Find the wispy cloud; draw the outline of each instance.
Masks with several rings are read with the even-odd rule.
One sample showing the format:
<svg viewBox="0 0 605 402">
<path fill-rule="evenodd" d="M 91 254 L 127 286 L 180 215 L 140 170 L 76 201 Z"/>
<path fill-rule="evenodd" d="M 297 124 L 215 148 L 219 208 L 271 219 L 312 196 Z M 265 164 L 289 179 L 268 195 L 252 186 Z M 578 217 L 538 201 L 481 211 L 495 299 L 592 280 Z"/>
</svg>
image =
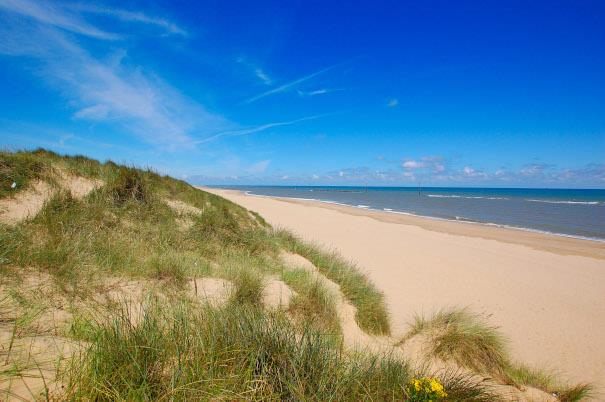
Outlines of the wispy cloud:
<svg viewBox="0 0 605 402">
<path fill-rule="evenodd" d="M 271 162 L 271 160 L 263 160 L 253 164 L 246 169 L 246 172 L 250 174 L 255 174 L 264 173 L 267 169 L 269 165 Z"/>
<path fill-rule="evenodd" d="M 269 123 L 247 128 L 232 130 L 223 131 L 201 140 L 196 141 L 197 144 L 202 144 L 214 141 L 224 137 L 242 136 L 264 131 L 276 127 L 287 126 L 306 121 L 313 120 L 329 115 L 330 114 L 323 114 L 319 115 L 315 115 L 297 119 L 293 120 Z"/>
<path fill-rule="evenodd" d="M 398 99 L 394 98 L 388 101 L 387 106 L 392 108 L 398 106 L 399 102 Z"/>
<path fill-rule="evenodd" d="M 255 63 L 248 60 L 244 57 L 237 57 L 236 62 L 244 66 L 245 66 L 246 70 L 251 71 L 255 77 L 259 79 L 262 83 L 269 86 L 273 84 L 273 80 L 266 71 Z"/>
<path fill-rule="evenodd" d="M 310 91 L 297 90 L 297 93 L 302 97 L 309 97 L 326 94 L 334 92 L 343 91 L 344 91 L 344 88 L 323 88 L 319 89 Z"/>
<path fill-rule="evenodd" d="M 154 26 L 160 28 L 165 31 L 166 34 L 188 36 L 188 32 L 171 21 L 161 18 L 153 17 L 138 11 L 132 11 L 120 9 L 109 8 L 105 8 L 89 5 L 80 4 L 74 7 L 77 10 L 86 13 L 90 13 L 100 15 L 104 15 L 116 18 L 125 22 L 134 22 Z"/>
<path fill-rule="evenodd" d="M 260 68 L 255 68 L 255 74 L 263 83 L 267 85 L 271 85 L 272 83 L 272 79 Z"/>
<path fill-rule="evenodd" d="M 102 30 L 90 24 L 77 14 L 56 4 L 41 1 L 19 0 L 0 0 L 0 10 L 8 11 L 51 26 L 75 33 L 99 39 L 110 40 L 120 39 L 120 35 Z"/>
<path fill-rule="evenodd" d="M 264 92 L 258 95 L 252 97 L 242 102 L 246 104 L 252 103 L 256 101 L 271 95 L 287 91 L 296 86 L 304 82 L 316 77 L 329 71 L 343 63 L 338 63 L 320 70 L 313 73 L 289 82 L 280 86 Z"/>
<path fill-rule="evenodd" d="M 113 51 L 110 57 L 100 57 L 92 53 L 67 32 L 103 39 L 115 38 L 94 27 L 73 13 L 47 4 L 41 5 L 25 0 L 0 0 L 0 12 L 33 18 L 35 23 L 27 22 L 22 18 L 5 18 L 5 23 L 0 29 L 0 53 L 15 56 L 26 56 L 32 61 L 30 65 L 38 76 L 48 85 L 58 90 L 67 98 L 69 105 L 75 109 L 73 118 L 117 125 L 149 142 L 168 148 L 190 147 L 194 145 L 194 138 L 204 137 L 218 131 L 231 129 L 237 126 L 220 116 L 210 112 L 172 87 L 151 71 L 146 71 L 143 67 L 128 59 L 128 52 L 124 50 Z"/>
</svg>

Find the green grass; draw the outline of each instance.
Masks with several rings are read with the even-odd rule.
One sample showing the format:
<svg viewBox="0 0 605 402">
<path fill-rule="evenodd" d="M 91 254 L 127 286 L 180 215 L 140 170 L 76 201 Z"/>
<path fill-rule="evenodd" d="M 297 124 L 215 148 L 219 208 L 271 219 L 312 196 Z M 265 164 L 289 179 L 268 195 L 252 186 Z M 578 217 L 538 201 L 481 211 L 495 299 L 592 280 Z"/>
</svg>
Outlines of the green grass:
<svg viewBox="0 0 605 402">
<path fill-rule="evenodd" d="M 129 201 L 144 203 L 148 202 L 152 196 L 148 185 L 149 178 L 144 175 L 141 171 L 134 168 L 119 167 L 113 176 L 111 181 L 106 186 L 106 190 L 112 197 L 115 203 L 119 205 L 123 204 Z"/>
<path fill-rule="evenodd" d="M 415 374 L 406 363 L 387 356 L 351 355 L 343 352 L 337 343 L 310 328 L 301 332 L 279 311 L 266 313 L 252 306 L 230 304 L 223 308 L 201 307 L 193 309 L 188 305 L 179 303 L 161 306 L 153 303 L 146 306 L 143 321 L 138 325 L 132 325 L 126 316 L 117 317 L 114 321 L 98 327 L 92 347 L 73 363 L 65 396 L 71 400 L 125 401 L 130 400 L 309 400 L 313 401 L 368 400 L 405 400 L 404 388 Z M 482 386 L 459 377 L 453 376 L 443 380 L 453 400 L 493 400 Z"/>
<path fill-rule="evenodd" d="M 283 272 L 282 276 L 282 280 L 296 292 L 290 303 L 289 312 L 294 315 L 303 326 L 311 326 L 329 334 L 340 335 L 341 331 L 339 320 L 333 295 L 327 290 L 319 280 L 315 278 L 307 271 L 300 269 L 291 269 Z"/>
<path fill-rule="evenodd" d="M 316 266 L 321 273 L 339 285 L 346 298 L 357 308 L 356 321 L 363 330 L 371 334 L 382 335 L 388 335 L 390 331 L 389 315 L 384 300 L 384 296 L 367 277 L 356 267 L 335 253 L 327 252 L 316 246 L 304 242 L 287 231 L 277 231 L 275 235 L 285 249 L 298 254 L 306 258 Z"/>
<path fill-rule="evenodd" d="M 416 316 L 414 324 L 406 337 L 409 338 L 418 334 L 426 334 L 430 338 L 431 354 L 445 361 L 453 361 L 461 367 L 465 367 L 477 373 L 488 374 L 500 380 L 508 381 L 503 370 L 506 364 L 506 343 L 504 338 L 495 328 L 490 326 L 479 316 L 471 313 L 465 309 L 452 309 L 438 312 L 428 320 L 421 316 Z"/>
<path fill-rule="evenodd" d="M 235 288 L 231 297 L 231 302 L 238 304 L 254 306 L 262 306 L 262 299 L 265 283 L 263 275 L 258 270 L 249 267 L 235 266 L 227 269 L 227 277 L 233 284 Z"/>
<path fill-rule="evenodd" d="M 505 368 L 507 375 L 516 383 L 540 389 L 558 397 L 558 399 L 564 402 L 575 402 L 590 399 L 594 394 L 594 389 L 592 385 L 586 383 L 571 385 L 563 383 L 557 377 L 554 373 L 549 373 L 544 370 L 530 367 L 516 363 L 509 363 Z"/>
<path fill-rule="evenodd" d="M 43 160 L 32 153 L 26 152 L 19 152 L 13 153 L 0 151 L 0 198 L 16 193 L 27 187 L 32 180 L 43 178 L 44 174 L 50 167 L 47 161 Z M 12 188 L 14 182 L 17 187 Z"/>
</svg>

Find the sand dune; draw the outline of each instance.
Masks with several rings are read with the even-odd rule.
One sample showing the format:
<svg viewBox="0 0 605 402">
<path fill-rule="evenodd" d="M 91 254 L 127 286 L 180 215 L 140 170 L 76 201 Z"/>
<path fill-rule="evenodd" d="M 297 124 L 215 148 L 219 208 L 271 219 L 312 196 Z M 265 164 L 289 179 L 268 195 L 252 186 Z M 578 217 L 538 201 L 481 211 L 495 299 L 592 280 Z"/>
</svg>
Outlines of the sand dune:
<svg viewBox="0 0 605 402">
<path fill-rule="evenodd" d="M 273 225 L 288 228 L 305 238 L 339 250 L 344 256 L 357 262 L 385 294 L 390 308 L 395 333 L 402 333 L 415 313 L 430 313 L 447 306 L 469 306 L 473 311 L 491 313 L 491 320 L 510 338 L 513 355 L 528 364 L 555 369 L 571 380 L 594 382 L 602 394 L 605 384 L 605 249 L 605 244 L 525 232 L 451 222 L 443 222 L 306 201 L 299 201 L 250 196 L 231 190 L 204 189 L 223 196 L 261 214 Z"/>
</svg>

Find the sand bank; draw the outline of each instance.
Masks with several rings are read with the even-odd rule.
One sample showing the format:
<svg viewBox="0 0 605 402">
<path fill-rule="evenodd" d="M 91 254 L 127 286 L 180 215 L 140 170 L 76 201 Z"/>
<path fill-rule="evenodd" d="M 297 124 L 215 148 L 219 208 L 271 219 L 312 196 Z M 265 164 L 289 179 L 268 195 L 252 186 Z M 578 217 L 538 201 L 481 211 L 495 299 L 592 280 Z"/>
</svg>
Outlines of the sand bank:
<svg viewBox="0 0 605 402">
<path fill-rule="evenodd" d="M 274 226 L 287 228 L 307 239 L 337 250 L 360 266 L 385 294 L 392 317 L 394 332 L 403 332 L 415 313 L 430 313 L 447 306 L 467 306 L 476 311 L 492 314 L 490 320 L 510 338 L 513 355 L 528 364 L 555 369 L 572 380 L 594 382 L 603 392 L 605 381 L 605 243 L 595 242 L 502 228 L 435 220 L 310 201 L 278 199 L 267 197 L 248 196 L 241 192 L 232 190 L 204 189 L 220 195 L 261 214 Z"/>
</svg>

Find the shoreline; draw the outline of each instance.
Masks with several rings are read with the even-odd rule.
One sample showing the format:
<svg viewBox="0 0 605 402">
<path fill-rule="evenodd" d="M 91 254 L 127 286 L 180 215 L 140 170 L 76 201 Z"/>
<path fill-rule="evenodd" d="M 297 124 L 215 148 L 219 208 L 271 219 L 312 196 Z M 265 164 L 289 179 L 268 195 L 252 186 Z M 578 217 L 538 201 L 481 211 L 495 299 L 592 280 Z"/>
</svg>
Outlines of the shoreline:
<svg viewBox="0 0 605 402">
<path fill-rule="evenodd" d="M 490 222 L 475 221 L 467 219 L 455 219 L 438 217 L 413 213 L 411 212 L 399 211 L 389 208 L 378 209 L 365 205 L 352 205 L 333 201 L 310 198 L 288 197 L 269 195 L 254 194 L 249 190 L 244 191 L 219 187 L 208 187 L 223 190 L 238 191 L 248 196 L 263 197 L 284 200 L 291 200 L 315 202 L 335 205 L 359 209 L 369 211 L 381 212 L 402 215 L 431 220 L 479 225 L 515 230 L 567 238 L 581 240 L 591 241 L 599 243 L 605 243 L 605 238 L 588 237 L 562 233 L 551 232 L 537 229 L 507 225 Z"/>
<path fill-rule="evenodd" d="M 197 186 L 203 190 L 217 190 L 223 192 L 232 192 L 245 196 L 272 199 L 297 204 L 315 206 L 333 210 L 355 216 L 364 216 L 384 222 L 416 226 L 427 230 L 454 235 L 473 237 L 526 246 L 534 249 L 546 251 L 562 255 L 573 255 L 605 260 L 605 239 L 597 239 L 554 233 L 528 228 L 521 228 L 491 223 L 457 220 L 420 215 L 401 211 L 389 211 L 351 205 L 330 201 L 311 199 L 254 194 L 249 191 L 227 188 Z"/>
</svg>

